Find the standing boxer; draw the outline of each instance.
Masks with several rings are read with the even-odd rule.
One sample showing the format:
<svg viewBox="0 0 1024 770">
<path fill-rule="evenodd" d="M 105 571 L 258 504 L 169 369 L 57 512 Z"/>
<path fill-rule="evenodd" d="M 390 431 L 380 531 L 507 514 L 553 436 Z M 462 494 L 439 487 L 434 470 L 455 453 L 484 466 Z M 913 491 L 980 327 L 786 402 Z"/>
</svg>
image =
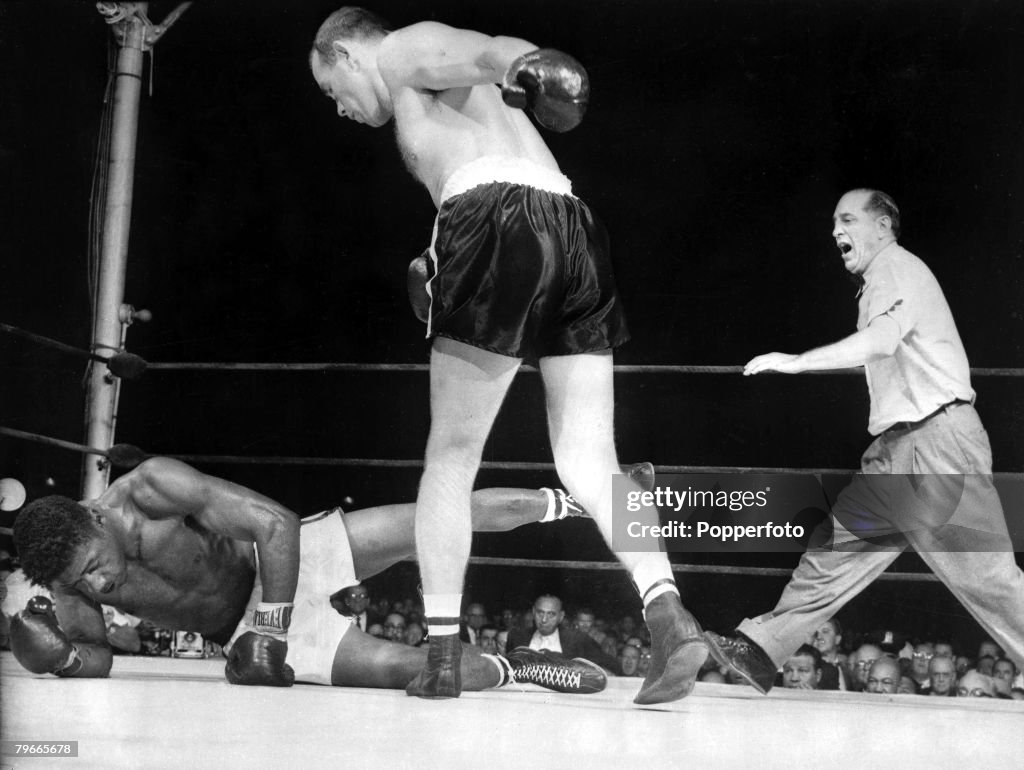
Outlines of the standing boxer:
<svg viewBox="0 0 1024 770">
<path fill-rule="evenodd" d="M 833 235 L 846 269 L 863 280 L 856 333 L 840 341 L 798 355 L 771 353 L 756 357 L 744 366 L 747 376 L 772 371 L 787 373 L 864 366 L 870 397 L 869 432 L 877 437 L 862 457 L 862 471 L 838 497 L 829 520 L 810 537 L 815 546 L 805 553 L 773 612 L 742 622 L 734 639 L 707 633 L 713 656 L 763 693 L 771 687 L 776 668 L 817 628 L 879 575 L 909 544 L 1017 663 L 1024 662 L 1024 575 L 1016 564 L 999 497 L 993 484 L 989 440 L 975 409 L 968 361 L 947 302 L 936 279 L 923 262 L 898 244 L 900 213 L 892 198 L 878 190 L 856 189 L 844 194 L 834 210 Z"/>
<path fill-rule="evenodd" d="M 592 515 L 609 544 L 612 530 L 612 478 L 619 470 L 614 442 L 613 349 L 629 338 L 614 282 L 606 232 L 583 202 L 571 193 L 571 185 L 523 109 L 529 109 L 542 127 L 566 132 L 582 120 L 589 94 L 588 73 L 570 56 L 511 37 L 495 37 L 425 21 L 393 32 L 379 16 L 349 6 L 332 13 L 318 31 L 309 59 L 314 79 L 342 116 L 377 128 L 394 119 L 400 150 L 411 174 L 425 186 L 438 209 L 426 272 L 427 336 L 433 339 L 430 369 L 431 425 L 417 504 L 415 534 L 431 640 L 427 665 L 406 689 L 411 696 L 456 698 L 460 693 L 458 627 L 464 576 L 471 546 L 470 496 L 486 439 L 511 382 L 523 359 L 538 359 L 545 390 L 549 431 L 557 470 L 566 487 Z M 652 636 L 652 665 L 635 702 L 655 704 L 687 695 L 708 652 L 697 622 L 683 607 L 665 554 L 619 553 L 641 595 Z M 658 512 L 652 505 L 635 516 L 642 524 L 658 524 Z"/>
</svg>

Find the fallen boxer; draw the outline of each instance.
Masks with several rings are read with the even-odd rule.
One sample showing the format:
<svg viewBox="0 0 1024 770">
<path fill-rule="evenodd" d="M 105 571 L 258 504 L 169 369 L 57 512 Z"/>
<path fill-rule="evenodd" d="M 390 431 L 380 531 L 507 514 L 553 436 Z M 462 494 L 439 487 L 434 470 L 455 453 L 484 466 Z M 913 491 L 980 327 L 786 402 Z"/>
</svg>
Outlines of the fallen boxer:
<svg viewBox="0 0 1024 770">
<path fill-rule="evenodd" d="M 424 666 L 426 650 L 379 640 L 359 630 L 330 604 L 332 595 L 414 554 L 413 504 L 384 506 L 344 514 L 339 507 L 302 520 L 268 497 L 168 458 L 152 458 L 118 479 L 97 500 L 80 502 L 59 495 L 41 498 L 24 507 L 14 525 L 14 537 L 26 576 L 53 591 L 56 608 L 35 600 L 11 621 L 11 648 L 19 662 L 30 671 L 68 677 L 105 677 L 113 663 L 100 604 L 108 605 L 167 628 L 188 629 L 226 647 L 226 677 L 232 684 L 289 686 L 295 681 L 343 686 L 404 688 Z M 560 692 L 591 693 L 605 688 L 604 671 L 588 661 L 515 649 L 506 656 L 482 654 L 472 647 L 462 659 L 466 689 L 479 690 L 515 682 L 537 684 Z M 473 494 L 473 521 L 476 531 L 506 531 L 527 523 L 588 515 L 563 490 L 485 489 Z M 630 475 L 649 486 L 653 484 L 653 466 L 643 464 L 629 469 Z"/>
</svg>

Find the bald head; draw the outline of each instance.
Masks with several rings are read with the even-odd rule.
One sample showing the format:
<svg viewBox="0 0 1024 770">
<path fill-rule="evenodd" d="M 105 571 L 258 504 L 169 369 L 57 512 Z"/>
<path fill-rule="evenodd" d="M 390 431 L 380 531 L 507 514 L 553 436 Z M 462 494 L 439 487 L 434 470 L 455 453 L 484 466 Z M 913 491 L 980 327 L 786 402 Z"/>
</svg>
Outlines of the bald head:
<svg viewBox="0 0 1024 770">
<path fill-rule="evenodd" d="M 900 683 L 901 675 L 899 663 L 895 659 L 888 656 L 884 656 L 877 659 L 869 669 L 866 688 L 867 692 L 879 694 L 892 694 L 897 692 Z"/>
</svg>

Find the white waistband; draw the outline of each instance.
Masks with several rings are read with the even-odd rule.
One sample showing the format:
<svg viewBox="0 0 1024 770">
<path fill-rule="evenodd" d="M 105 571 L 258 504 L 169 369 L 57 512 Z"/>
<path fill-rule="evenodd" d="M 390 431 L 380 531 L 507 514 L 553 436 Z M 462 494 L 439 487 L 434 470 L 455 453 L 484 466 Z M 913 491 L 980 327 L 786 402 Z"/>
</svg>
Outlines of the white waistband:
<svg viewBox="0 0 1024 770">
<path fill-rule="evenodd" d="M 503 182 L 526 185 L 557 194 L 572 195 L 571 181 L 561 173 L 543 166 L 529 159 L 509 156 L 482 156 L 460 167 L 447 178 L 442 190 L 438 206 L 449 198 L 465 192 L 479 185 L 494 182 Z"/>
</svg>

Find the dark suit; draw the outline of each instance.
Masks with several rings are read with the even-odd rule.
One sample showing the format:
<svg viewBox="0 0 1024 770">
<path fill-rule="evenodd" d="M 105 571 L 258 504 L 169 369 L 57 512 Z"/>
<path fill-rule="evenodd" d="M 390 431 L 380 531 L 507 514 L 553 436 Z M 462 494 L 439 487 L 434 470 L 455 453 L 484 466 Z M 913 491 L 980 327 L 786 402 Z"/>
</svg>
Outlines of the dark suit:
<svg viewBox="0 0 1024 770">
<path fill-rule="evenodd" d="M 621 669 L 618 659 L 605 654 L 597 643 L 591 637 L 571 628 L 560 627 L 556 632 L 559 636 L 559 640 L 563 654 L 571 658 L 580 657 L 589 660 L 616 675 L 621 675 Z M 516 647 L 529 645 L 536 629 L 512 629 L 509 633 L 506 648 L 509 653 Z"/>
</svg>

